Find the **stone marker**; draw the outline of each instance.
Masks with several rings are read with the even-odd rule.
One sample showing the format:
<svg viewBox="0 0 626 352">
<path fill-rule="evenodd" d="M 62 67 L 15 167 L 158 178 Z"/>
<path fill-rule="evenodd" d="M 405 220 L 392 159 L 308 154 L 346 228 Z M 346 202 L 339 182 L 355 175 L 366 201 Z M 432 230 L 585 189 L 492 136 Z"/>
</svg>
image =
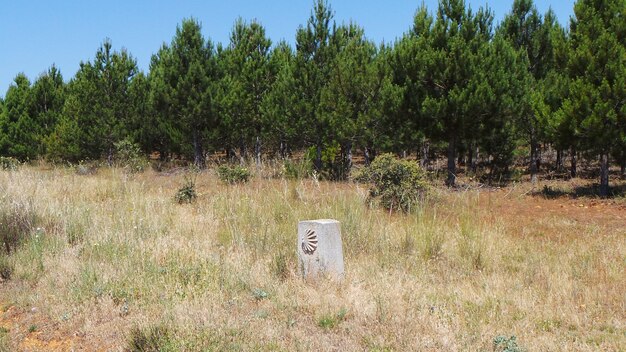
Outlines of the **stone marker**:
<svg viewBox="0 0 626 352">
<path fill-rule="evenodd" d="M 344 272 L 344 267 L 341 235 L 339 222 L 331 219 L 314 220 L 300 221 L 298 225 L 298 239 L 297 246 L 300 268 L 302 274 L 305 279 L 315 279 L 322 276 L 327 276 L 334 279 L 342 279 Z"/>
</svg>

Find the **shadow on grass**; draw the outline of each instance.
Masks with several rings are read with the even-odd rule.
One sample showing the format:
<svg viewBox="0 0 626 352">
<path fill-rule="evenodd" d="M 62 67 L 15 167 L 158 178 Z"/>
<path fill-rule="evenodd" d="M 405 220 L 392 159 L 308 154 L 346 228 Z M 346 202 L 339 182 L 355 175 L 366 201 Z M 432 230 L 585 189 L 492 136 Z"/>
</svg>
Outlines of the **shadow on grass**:
<svg viewBox="0 0 626 352">
<path fill-rule="evenodd" d="M 566 197 L 573 198 L 586 197 L 595 198 L 600 197 L 599 184 L 595 183 L 583 186 L 577 186 L 570 189 L 564 189 L 545 185 L 542 190 L 538 190 L 531 193 L 532 196 L 541 196 L 547 199 L 556 199 Z M 626 197 L 626 184 L 620 183 L 622 184 L 610 186 L 609 195 L 605 198 L 619 198 Z"/>
</svg>

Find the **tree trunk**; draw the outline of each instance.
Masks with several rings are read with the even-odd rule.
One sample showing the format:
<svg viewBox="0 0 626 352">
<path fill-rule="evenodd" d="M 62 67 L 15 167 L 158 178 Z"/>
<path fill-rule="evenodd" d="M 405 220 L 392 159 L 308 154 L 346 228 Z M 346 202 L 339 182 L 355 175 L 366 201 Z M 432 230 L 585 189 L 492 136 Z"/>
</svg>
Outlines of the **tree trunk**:
<svg viewBox="0 0 626 352">
<path fill-rule="evenodd" d="M 557 172 L 561 172 L 563 169 L 563 163 L 562 156 L 563 152 L 559 147 L 556 152 L 556 168 Z"/>
<path fill-rule="evenodd" d="M 538 180 L 537 172 L 538 172 L 538 146 L 534 139 L 531 139 L 530 152 L 530 170 L 531 182 L 532 184 L 536 184 Z"/>
<path fill-rule="evenodd" d="M 287 151 L 286 143 L 283 141 L 285 140 L 281 140 L 279 148 L 279 152 L 280 156 L 283 160 L 286 159 L 286 149 Z"/>
<path fill-rule="evenodd" d="M 366 166 L 369 166 L 371 162 L 370 151 L 371 150 L 367 147 L 364 147 L 363 151 L 364 153 L 364 161 Z"/>
<path fill-rule="evenodd" d="M 456 156 L 456 138 L 451 136 L 448 147 L 447 164 L 447 176 L 446 185 L 451 187 L 455 186 L 456 174 L 456 166 L 455 162 Z"/>
<path fill-rule="evenodd" d="M 197 130 L 194 130 L 193 135 L 194 158 L 194 165 L 200 169 L 204 169 L 206 165 L 205 164 L 204 156 L 203 154 L 203 150 L 200 139 L 199 134 Z"/>
<path fill-rule="evenodd" d="M 243 164 L 244 164 L 247 157 L 247 154 L 245 142 L 244 143 L 243 137 L 240 141 L 240 163 Z"/>
<path fill-rule="evenodd" d="M 429 140 L 428 142 L 427 140 L 422 142 L 421 149 L 421 155 L 420 166 L 425 169 L 428 165 L 429 161 Z"/>
<path fill-rule="evenodd" d="M 472 169 L 474 161 L 474 152 L 473 147 L 471 144 L 468 148 L 468 151 L 466 169 L 468 172 L 470 171 L 474 171 Z"/>
<path fill-rule="evenodd" d="M 607 153 L 602 153 L 600 157 L 600 165 L 601 169 L 600 176 L 600 188 L 599 192 L 601 197 L 607 197 L 609 193 L 609 159 Z"/>
<path fill-rule="evenodd" d="M 478 146 L 476 146 L 475 149 L 475 156 L 474 154 L 470 162 L 470 166 L 473 173 L 476 173 L 477 169 L 477 166 L 480 154 L 479 153 L 480 151 Z"/>
<path fill-rule="evenodd" d="M 573 178 L 577 177 L 577 153 L 576 149 L 572 147 L 570 151 L 571 153 L 570 160 L 571 158 L 570 176 Z"/>
<path fill-rule="evenodd" d="M 260 137 L 257 136 L 256 138 L 255 147 L 255 157 L 256 167 L 259 168 L 260 168 L 261 164 L 261 144 Z"/>
<path fill-rule="evenodd" d="M 346 177 L 350 174 L 351 169 L 353 165 L 352 157 L 353 159 L 352 150 L 352 144 L 351 142 L 347 144 L 346 149 L 346 161 L 345 165 Z"/>
<path fill-rule="evenodd" d="M 107 161 L 109 167 L 112 167 L 113 165 L 113 146 L 110 145 L 108 150 Z"/>
<path fill-rule="evenodd" d="M 320 172 L 322 169 L 322 150 L 321 143 L 318 142 L 316 146 L 316 155 L 314 163 L 314 167 L 317 172 Z"/>
</svg>

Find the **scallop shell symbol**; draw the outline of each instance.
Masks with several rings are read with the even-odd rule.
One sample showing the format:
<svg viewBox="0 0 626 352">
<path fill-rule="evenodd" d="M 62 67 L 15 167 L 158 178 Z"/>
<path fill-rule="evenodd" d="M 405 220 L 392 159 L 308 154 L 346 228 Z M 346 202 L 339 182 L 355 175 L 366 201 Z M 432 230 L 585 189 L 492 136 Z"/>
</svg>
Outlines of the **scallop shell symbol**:
<svg viewBox="0 0 626 352">
<path fill-rule="evenodd" d="M 314 253 L 317 247 L 318 239 L 316 234 L 314 230 L 308 229 L 306 232 L 301 246 L 303 251 L 305 254 L 310 255 Z"/>
</svg>

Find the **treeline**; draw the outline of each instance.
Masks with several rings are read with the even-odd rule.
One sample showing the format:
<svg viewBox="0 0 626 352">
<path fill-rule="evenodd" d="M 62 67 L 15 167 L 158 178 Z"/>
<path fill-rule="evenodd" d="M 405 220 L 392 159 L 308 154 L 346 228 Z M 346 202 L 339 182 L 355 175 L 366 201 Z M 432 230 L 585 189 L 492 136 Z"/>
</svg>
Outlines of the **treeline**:
<svg viewBox="0 0 626 352">
<path fill-rule="evenodd" d="M 200 24 L 194 19 L 184 20 L 169 44 L 164 44 L 152 58 L 148 74 L 140 71 L 134 58 L 126 51 L 113 51 L 110 40 L 105 40 L 91 61 L 83 62 L 75 76 L 66 83 L 55 65 L 31 83 L 25 75 L 18 74 L 0 104 L 0 155 L 26 160 L 41 158 L 74 162 L 87 159 L 113 158 L 116 142 L 136 142 L 146 154 L 158 152 L 161 158 L 183 157 L 203 168 L 208 154 L 222 150 L 230 160 L 253 160 L 260 164 L 262 156 L 287 158 L 293 151 L 304 151 L 317 170 L 339 179 L 347 177 L 355 151 L 363 154 L 367 164 L 380 152 L 415 153 L 424 165 L 440 152 L 447 156 L 448 184 L 454 185 L 460 158 L 469 169 L 484 168 L 491 174 L 506 173 L 516 152 L 527 150 L 527 161 L 532 180 L 536 180 L 542 148 L 549 146 L 557 152 L 557 168 L 564 168 L 564 155 L 570 155 L 570 173 L 575 177 L 577 156 L 600 160 L 601 194 L 607 195 L 609 162 L 614 160 L 626 174 L 626 0 L 577 0 L 568 29 L 561 26 L 551 10 L 541 15 L 531 0 L 515 0 L 511 11 L 496 28 L 490 9 L 471 10 L 463 0 L 441 0 L 435 13 L 422 6 L 416 10 L 412 27 L 392 44 L 376 44 L 367 38 L 363 29 L 354 23 L 338 24 L 333 19 L 333 13 L 327 2 L 317 0 L 306 23 L 297 29 L 295 48 L 283 41 L 273 45 L 260 22 L 236 20 L 227 46 L 202 37 Z"/>
</svg>

